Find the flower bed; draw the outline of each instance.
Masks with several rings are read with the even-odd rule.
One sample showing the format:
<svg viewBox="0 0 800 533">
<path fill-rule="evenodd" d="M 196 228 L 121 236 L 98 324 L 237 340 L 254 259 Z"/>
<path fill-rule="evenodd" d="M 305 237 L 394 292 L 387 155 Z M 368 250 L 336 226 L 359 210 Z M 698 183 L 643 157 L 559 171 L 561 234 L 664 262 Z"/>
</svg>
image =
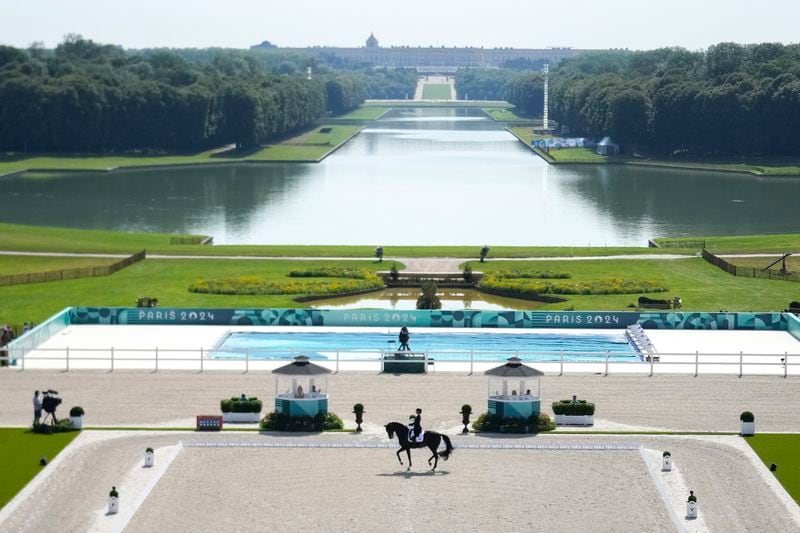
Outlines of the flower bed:
<svg viewBox="0 0 800 533">
<path fill-rule="evenodd" d="M 321 296 L 335 295 L 381 288 L 384 286 L 383 281 L 375 274 L 362 279 L 336 278 L 324 280 L 306 281 L 273 281 L 257 276 L 241 276 L 233 278 L 223 278 L 197 281 L 189 286 L 189 292 L 200 293 L 234 295 L 286 295 L 297 294 Z"/>
<path fill-rule="evenodd" d="M 480 415 L 473 424 L 473 428 L 477 431 L 485 432 L 508 433 L 534 433 L 555 430 L 555 425 L 548 415 L 543 413 L 525 418 L 516 418 L 502 417 L 498 415 L 493 415 L 487 412 Z"/>
<path fill-rule="evenodd" d="M 491 273 L 484 276 L 478 285 L 478 289 L 490 291 L 501 291 L 505 294 L 521 297 L 528 295 L 557 294 L 566 295 L 600 295 L 664 292 L 669 289 L 661 285 L 657 282 L 649 280 L 631 280 L 619 278 L 605 278 L 596 280 L 578 281 L 561 281 L 535 280 L 524 278 L 515 278 L 499 277 Z"/>
</svg>

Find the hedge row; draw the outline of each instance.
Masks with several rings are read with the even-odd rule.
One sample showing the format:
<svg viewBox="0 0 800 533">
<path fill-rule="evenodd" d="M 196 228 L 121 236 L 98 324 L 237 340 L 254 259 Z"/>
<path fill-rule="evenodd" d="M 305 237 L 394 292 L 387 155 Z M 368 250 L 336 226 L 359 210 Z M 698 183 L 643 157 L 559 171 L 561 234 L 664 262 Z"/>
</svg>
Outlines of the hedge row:
<svg viewBox="0 0 800 533">
<path fill-rule="evenodd" d="M 260 423 L 261 429 L 266 430 L 289 431 L 310 431 L 339 430 L 344 428 L 344 424 L 341 418 L 333 413 L 328 413 L 324 415 L 320 413 L 313 417 L 309 416 L 289 416 L 284 413 L 278 413 L 273 411 L 264 416 Z"/>
<path fill-rule="evenodd" d="M 260 400 L 256 397 L 252 397 L 245 399 L 234 397 L 235 398 L 221 400 L 220 405 L 222 413 L 261 413 L 263 406 L 262 400 Z"/>
<path fill-rule="evenodd" d="M 473 423 L 473 428 L 478 431 L 508 433 L 533 433 L 547 431 L 551 431 L 555 429 L 555 424 L 547 414 L 542 413 L 537 416 L 533 415 L 525 419 L 504 417 L 497 415 L 492 415 L 487 412 L 480 415 Z"/>
<path fill-rule="evenodd" d="M 557 415 L 577 416 L 590 415 L 594 415 L 595 411 L 595 404 L 587 402 L 586 400 L 579 400 L 575 401 L 571 400 L 563 400 L 552 403 L 553 412 Z"/>
<path fill-rule="evenodd" d="M 536 278 L 541 279 L 568 279 L 572 277 L 572 274 L 564 272 L 541 271 L 525 270 L 499 270 L 487 275 L 500 279 L 507 279 L 511 278 L 526 279 Z"/>
<path fill-rule="evenodd" d="M 289 277 L 323 277 L 340 278 L 363 279 L 370 279 L 377 276 L 373 271 L 365 269 L 359 268 L 331 267 L 321 267 L 310 269 L 295 269 L 290 271 L 287 275 Z"/>
<path fill-rule="evenodd" d="M 365 279 L 338 279 L 313 281 L 309 282 L 289 281 L 272 281 L 256 276 L 241 276 L 233 278 L 223 278 L 197 281 L 189 286 L 189 291 L 196 293 L 235 295 L 282 295 L 299 294 L 325 296 L 383 288 L 383 282 L 375 275 Z"/>
<path fill-rule="evenodd" d="M 502 291 L 506 294 L 532 295 L 541 294 L 586 295 L 630 294 L 643 293 L 664 292 L 669 289 L 655 281 L 647 280 L 631 280 L 619 278 L 609 278 L 587 281 L 533 281 L 526 279 L 499 278 L 491 274 L 487 274 L 478 285 L 479 289 Z"/>
</svg>

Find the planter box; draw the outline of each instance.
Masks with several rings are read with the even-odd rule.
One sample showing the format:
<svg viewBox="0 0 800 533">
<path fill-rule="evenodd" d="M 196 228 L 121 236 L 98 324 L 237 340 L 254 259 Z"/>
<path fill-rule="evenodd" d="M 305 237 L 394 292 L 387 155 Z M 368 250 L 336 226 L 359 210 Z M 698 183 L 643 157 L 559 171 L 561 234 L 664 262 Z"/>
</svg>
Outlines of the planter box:
<svg viewBox="0 0 800 533">
<path fill-rule="evenodd" d="M 750 436 L 755 435 L 755 422 L 741 422 L 741 430 L 740 434 Z"/>
<path fill-rule="evenodd" d="M 72 424 L 73 429 L 77 429 L 81 431 L 83 423 L 83 416 L 75 417 L 70 416 L 72 417 L 69 417 Z"/>
<path fill-rule="evenodd" d="M 228 423 L 256 423 L 260 422 L 261 418 L 261 413 L 236 413 L 232 412 L 230 413 L 223 413 L 223 422 Z"/>
<path fill-rule="evenodd" d="M 588 426 L 592 426 L 594 422 L 594 418 L 593 415 L 555 415 L 555 421 L 557 425 Z"/>
</svg>

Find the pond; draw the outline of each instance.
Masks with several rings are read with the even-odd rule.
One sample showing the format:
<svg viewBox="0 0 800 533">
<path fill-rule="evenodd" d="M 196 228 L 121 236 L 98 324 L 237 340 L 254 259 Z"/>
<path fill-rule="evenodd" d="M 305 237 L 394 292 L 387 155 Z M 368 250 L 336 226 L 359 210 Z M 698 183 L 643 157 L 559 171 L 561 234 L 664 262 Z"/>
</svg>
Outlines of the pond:
<svg viewBox="0 0 800 533">
<path fill-rule="evenodd" d="M 549 166 L 483 113 L 475 108 L 395 109 L 371 124 L 349 143 L 319 164 L 250 164 L 73 174 L 55 177 L 4 177 L 1 222 L 117 230 L 212 234 L 215 243 L 421 245 L 556 245 L 578 246 L 645 245 L 648 238 L 663 236 L 741 234 L 797 231 L 796 198 L 800 197 L 800 180 L 690 171 L 614 166 Z"/>
<path fill-rule="evenodd" d="M 411 310 L 416 309 L 416 301 L 422 291 L 418 288 L 389 288 L 378 291 L 357 295 L 323 299 L 310 302 L 309 307 L 327 309 L 380 309 Z M 460 310 L 464 309 L 487 310 L 524 310 L 535 309 L 545 304 L 539 302 L 491 295 L 472 289 L 437 288 L 437 295 L 440 299 L 443 310 Z"/>
</svg>

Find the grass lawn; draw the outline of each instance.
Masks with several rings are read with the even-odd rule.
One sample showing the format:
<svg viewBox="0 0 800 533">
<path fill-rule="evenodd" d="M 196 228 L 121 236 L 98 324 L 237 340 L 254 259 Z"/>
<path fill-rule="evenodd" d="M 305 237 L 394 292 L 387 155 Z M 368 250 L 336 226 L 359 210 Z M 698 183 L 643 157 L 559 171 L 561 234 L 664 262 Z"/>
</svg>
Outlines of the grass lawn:
<svg viewBox="0 0 800 533">
<path fill-rule="evenodd" d="M 518 116 L 512 109 L 504 108 L 483 108 L 483 110 L 495 120 L 498 121 L 527 121 L 532 120 Z"/>
<path fill-rule="evenodd" d="M 39 169 L 106 170 L 123 166 L 170 165 L 207 163 L 220 161 L 212 157 L 213 153 L 219 150 L 219 148 L 191 154 L 179 154 L 139 156 L 91 155 L 87 154 L 75 155 L 47 155 L 31 157 L 21 154 L 12 154 L 0 155 L 0 175 L 29 168 Z"/>
<path fill-rule="evenodd" d="M 506 128 L 509 132 L 513 134 L 518 139 L 527 146 L 530 147 L 531 143 L 534 138 L 539 139 L 547 138 L 551 138 L 552 135 L 534 134 L 531 127 L 527 126 L 522 127 L 516 126 L 518 127 L 510 127 Z"/>
<path fill-rule="evenodd" d="M 674 158 L 666 159 L 652 158 L 636 159 L 630 163 L 645 165 L 651 164 L 666 165 L 681 168 L 688 168 L 714 170 L 748 172 L 758 175 L 777 176 L 800 176 L 800 160 L 796 157 L 762 157 L 753 156 L 743 159 L 734 157 L 720 158 Z"/>
<path fill-rule="evenodd" d="M 251 155 L 247 159 L 253 161 L 307 161 L 312 162 L 320 160 L 333 150 L 340 146 L 363 128 L 362 126 L 346 125 L 336 125 L 332 126 L 322 126 L 314 130 L 275 145 L 268 146 Z M 331 128 L 327 133 L 323 131 Z"/>
<path fill-rule="evenodd" d="M 571 273 L 575 281 L 615 277 L 629 279 L 654 281 L 667 287 L 667 292 L 646 295 L 655 298 L 682 297 L 684 311 L 716 311 L 722 309 L 730 311 L 782 311 L 790 301 L 800 299 L 800 283 L 732 276 L 700 258 L 673 260 L 611 260 L 558 262 L 554 261 L 516 262 L 512 264 L 492 261 L 482 264 L 477 261 L 469 262 L 473 270 L 486 272 L 511 269 L 545 270 Z M 577 310 L 633 310 L 627 306 L 636 303 L 639 294 L 618 295 L 566 296 L 567 302 L 543 305 L 542 310 L 565 309 L 573 307 Z"/>
<path fill-rule="evenodd" d="M 511 108 L 515 106 L 505 101 L 466 100 L 451 100 L 443 102 L 438 102 L 419 100 L 366 100 L 363 105 L 365 107 L 384 107 L 388 106 L 395 107 L 476 107 Z"/>
<path fill-rule="evenodd" d="M 767 467 L 774 462 L 779 467 L 775 473 L 776 477 L 796 502 L 800 504 L 800 455 L 798 451 L 800 447 L 800 434 L 759 434 L 745 439 L 758 455 Z"/>
<path fill-rule="evenodd" d="M 234 255 L 259 256 L 351 257 L 367 258 L 374 256 L 374 246 L 348 245 L 170 245 L 170 234 L 146 233 L 135 233 L 32 226 L 0 223 L 0 250 L 84 253 L 135 253 L 145 248 L 149 254 L 163 253 L 169 254 L 229 256 Z M 692 254 L 695 250 L 683 250 L 636 247 L 552 247 L 499 246 L 491 248 L 490 257 L 601 256 L 622 254 L 683 253 Z M 458 257 L 467 259 L 479 257 L 480 246 L 384 246 L 386 257 Z"/>
<path fill-rule="evenodd" d="M 777 259 L 778 257 L 773 258 L 769 257 L 736 257 L 734 258 L 726 258 L 727 261 L 739 267 L 762 269 Z M 794 256 L 789 256 L 786 261 L 787 270 L 791 272 L 796 272 L 800 271 L 800 257 Z M 780 262 L 770 268 L 776 275 L 780 270 L 781 266 L 781 262 Z"/>
<path fill-rule="evenodd" d="M 370 107 L 362 106 L 357 109 L 335 118 L 354 120 L 375 120 L 392 108 L 378 106 Z"/>
<path fill-rule="evenodd" d="M 388 262 L 362 261 L 320 261 L 311 263 L 293 260 L 256 261 L 248 260 L 157 260 L 147 259 L 110 276 L 0 287 L 0 323 L 21 324 L 25 321 L 39 323 L 67 306 L 134 306 L 137 298 L 146 295 L 158 298 L 162 307 L 229 307 L 233 308 L 268 307 L 305 307 L 309 304 L 296 303 L 293 299 L 296 295 L 221 295 L 192 293 L 187 290 L 190 284 L 201 279 L 255 275 L 274 281 L 288 281 L 287 273 L 293 269 L 317 266 L 350 267 L 384 270 L 389 268 Z M 397 263 L 398 269 L 403 268 L 403 264 Z"/>
<path fill-rule="evenodd" d="M 74 432 L 46 435 L 32 433 L 26 428 L 0 428 L 0 462 L 3 466 L 2 483 L 0 483 L 0 509 L 4 506 L 44 468 L 50 468 L 39 466 L 40 457 L 46 457 L 50 461 L 80 433 Z"/>
<path fill-rule="evenodd" d="M 25 256 L 12 256 L 0 255 L 0 276 L 19 274 L 35 273 L 76 268 L 103 266 L 119 261 L 119 259 L 111 258 L 91 258 L 69 257 L 47 257 Z"/>
<path fill-rule="evenodd" d="M 660 245 L 667 245 L 672 241 L 690 240 L 694 241 L 701 240 L 706 242 L 706 248 L 713 253 L 717 254 L 734 253 L 771 253 L 800 252 L 800 233 L 794 234 L 753 235 L 745 236 L 683 237 L 653 239 Z"/>
<path fill-rule="evenodd" d="M 557 163 L 604 163 L 613 162 L 615 158 L 602 155 L 596 153 L 595 149 L 589 148 L 562 148 L 560 149 L 551 149 L 547 154 Z"/>
<path fill-rule="evenodd" d="M 423 85 L 422 99 L 429 100 L 450 100 L 452 95 L 451 92 L 451 84 L 431 83 L 427 83 Z"/>
</svg>

